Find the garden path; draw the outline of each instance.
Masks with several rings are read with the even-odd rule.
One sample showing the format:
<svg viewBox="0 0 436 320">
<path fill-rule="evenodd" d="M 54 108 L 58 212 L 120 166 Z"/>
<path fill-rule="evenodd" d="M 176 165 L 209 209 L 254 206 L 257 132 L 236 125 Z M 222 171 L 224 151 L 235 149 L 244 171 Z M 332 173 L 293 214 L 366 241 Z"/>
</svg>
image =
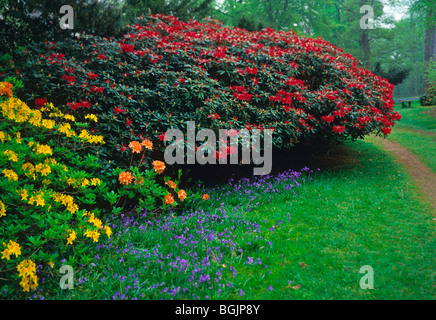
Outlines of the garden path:
<svg viewBox="0 0 436 320">
<path fill-rule="evenodd" d="M 377 141 L 382 145 L 385 150 L 393 154 L 398 161 L 405 166 L 406 169 L 419 188 L 421 192 L 433 206 L 433 209 L 436 214 L 436 173 L 426 165 L 413 153 L 399 143 L 394 141 L 378 137 L 377 136 Z"/>
</svg>

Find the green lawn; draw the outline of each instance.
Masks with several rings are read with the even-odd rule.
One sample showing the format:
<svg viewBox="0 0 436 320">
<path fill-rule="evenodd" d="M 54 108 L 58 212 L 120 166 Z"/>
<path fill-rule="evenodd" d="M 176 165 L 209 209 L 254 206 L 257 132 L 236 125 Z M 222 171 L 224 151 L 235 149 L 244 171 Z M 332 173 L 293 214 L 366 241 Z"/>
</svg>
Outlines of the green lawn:
<svg viewBox="0 0 436 320">
<path fill-rule="evenodd" d="M 67 292 L 54 289 L 50 294 L 56 298 L 71 299 L 160 299 L 429 299 L 435 299 L 434 283 L 435 249 L 433 217 L 430 206 L 422 202 L 406 172 L 387 154 L 371 143 L 361 141 L 347 144 L 336 153 L 348 150 L 346 162 L 340 163 L 337 170 L 314 171 L 297 179 L 301 184 L 298 188 L 295 182 L 285 180 L 264 182 L 261 187 L 255 184 L 245 184 L 240 189 L 234 185 L 221 186 L 209 192 L 211 199 L 204 207 L 204 211 L 167 219 L 152 226 L 145 223 L 125 222 L 126 227 L 119 227 L 110 246 L 100 248 L 93 264 L 78 271 L 75 290 Z M 374 289 L 361 290 L 359 269 L 366 264 L 374 269 Z M 189 265 L 185 268 L 178 267 L 178 262 Z"/>
</svg>

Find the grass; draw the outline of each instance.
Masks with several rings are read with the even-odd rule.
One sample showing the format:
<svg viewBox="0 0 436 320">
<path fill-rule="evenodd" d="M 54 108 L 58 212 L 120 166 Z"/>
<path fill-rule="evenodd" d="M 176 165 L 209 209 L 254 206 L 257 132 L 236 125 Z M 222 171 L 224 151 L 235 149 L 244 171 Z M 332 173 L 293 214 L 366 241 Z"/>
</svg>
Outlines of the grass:
<svg viewBox="0 0 436 320">
<path fill-rule="evenodd" d="M 348 155 L 338 166 L 338 170 L 325 170 L 284 175 L 257 183 L 252 181 L 232 182 L 209 191 L 211 200 L 198 210 L 152 222 L 144 218 L 140 219 L 124 216 L 114 220 L 116 233 L 109 244 L 99 244 L 93 264 L 84 267 L 76 273 L 75 290 L 65 291 L 58 289 L 38 294 L 57 299 L 286 299 L 435 299 L 434 285 L 435 245 L 431 206 L 421 202 L 416 190 L 403 169 L 387 154 L 371 143 L 361 141 L 347 144 L 330 156 L 339 158 L 344 152 Z M 374 271 L 374 290 L 364 290 L 359 287 L 360 268 L 365 265 L 372 266 Z M 45 281 L 60 282 L 58 278 Z"/>
</svg>

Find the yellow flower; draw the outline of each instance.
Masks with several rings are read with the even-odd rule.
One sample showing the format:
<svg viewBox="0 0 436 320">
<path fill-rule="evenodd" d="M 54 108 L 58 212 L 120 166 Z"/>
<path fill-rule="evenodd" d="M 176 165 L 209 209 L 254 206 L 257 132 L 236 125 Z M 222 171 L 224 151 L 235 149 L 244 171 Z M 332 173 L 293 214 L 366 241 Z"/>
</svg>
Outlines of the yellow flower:
<svg viewBox="0 0 436 320">
<path fill-rule="evenodd" d="M 37 207 L 38 205 L 43 206 L 45 205 L 45 201 L 43 197 L 41 196 L 43 195 L 37 195 L 35 200 L 36 202 Z"/>
<path fill-rule="evenodd" d="M 52 155 L 53 152 L 50 146 L 41 144 L 38 144 L 36 150 L 36 154 Z"/>
<path fill-rule="evenodd" d="M 42 127 L 44 127 L 46 129 L 50 130 L 54 128 L 55 124 L 56 124 L 54 120 L 48 119 L 42 119 L 41 123 Z"/>
<path fill-rule="evenodd" d="M 38 282 L 37 284 L 38 279 L 36 275 L 36 266 L 34 262 L 30 260 L 23 260 L 17 267 L 18 273 L 19 271 L 19 276 L 22 277 L 20 284 L 25 292 L 31 291 L 30 290 L 30 289 L 35 290 L 38 284 Z"/>
<path fill-rule="evenodd" d="M 74 122 L 75 122 L 75 117 L 73 115 L 67 114 L 65 116 L 64 114 L 64 119 Z"/>
<path fill-rule="evenodd" d="M 85 187 L 89 185 L 90 183 L 90 181 L 86 178 L 84 178 L 81 184 L 82 187 Z"/>
<path fill-rule="evenodd" d="M 70 232 L 68 237 L 67 240 L 67 244 L 72 244 L 72 243 L 76 238 L 76 233 L 73 229 L 72 231 L 70 230 L 69 230 Z"/>
<path fill-rule="evenodd" d="M 8 242 L 7 247 L 4 251 L 0 252 L 2 253 L 2 259 L 7 258 L 5 259 L 10 260 L 10 256 L 14 254 L 17 258 L 20 254 L 21 256 L 21 249 L 20 245 L 16 242 L 9 240 L 9 244 Z M 5 243 L 2 244 L 5 246 Z"/>
<path fill-rule="evenodd" d="M 163 172 L 165 168 L 165 164 L 162 161 L 156 160 L 152 163 L 154 167 L 154 170 L 159 174 Z"/>
<path fill-rule="evenodd" d="M 6 136 L 4 132 L 0 131 L 0 140 L 2 143 L 6 140 Z"/>
<path fill-rule="evenodd" d="M 18 144 L 21 144 L 22 140 L 21 138 L 21 134 L 22 133 L 18 132 L 17 131 L 15 139 Z"/>
<path fill-rule="evenodd" d="M 6 150 L 2 153 L 8 157 L 9 161 L 16 162 L 18 161 L 18 157 L 16 153 L 14 151 L 10 150 Z"/>
<path fill-rule="evenodd" d="M 111 237 L 112 233 L 112 231 L 110 227 L 109 226 L 105 226 L 104 229 L 105 232 L 109 239 Z"/>
<path fill-rule="evenodd" d="M 18 176 L 13 170 L 9 169 L 3 169 L 2 172 L 7 179 L 9 180 L 18 181 Z"/>
<path fill-rule="evenodd" d="M 22 287 L 24 292 L 29 292 L 30 290 L 34 290 L 36 289 L 38 284 L 37 281 L 38 280 L 37 276 L 33 274 L 33 275 L 27 277 L 23 277 L 20 283 L 20 284 Z"/>
<path fill-rule="evenodd" d="M 28 191 L 27 189 L 23 189 L 20 191 L 18 191 L 21 197 L 21 200 L 27 200 L 28 196 Z"/>
<path fill-rule="evenodd" d="M 58 131 L 65 134 L 68 137 L 74 136 L 77 134 L 71 129 L 71 125 L 68 123 L 64 123 L 59 126 Z"/>
<path fill-rule="evenodd" d="M 2 201 L 0 201 L 0 217 L 6 216 L 6 207 Z"/>
<path fill-rule="evenodd" d="M 96 186 L 101 184 L 101 180 L 98 178 L 92 178 L 91 180 L 91 184 L 92 186 Z"/>
<path fill-rule="evenodd" d="M 85 119 L 89 119 L 95 122 L 98 122 L 98 117 L 94 114 L 87 114 L 85 117 Z"/>
<path fill-rule="evenodd" d="M 18 272 L 19 270 L 19 276 L 22 277 L 27 276 L 31 276 L 36 273 L 36 264 L 31 260 L 24 259 L 17 267 Z"/>
<path fill-rule="evenodd" d="M 84 234 L 85 236 L 93 239 L 93 242 L 98 242 L 98 239 L 100 234 L 96 231 L 88 229 L 87 229 Z"/>
</svg>

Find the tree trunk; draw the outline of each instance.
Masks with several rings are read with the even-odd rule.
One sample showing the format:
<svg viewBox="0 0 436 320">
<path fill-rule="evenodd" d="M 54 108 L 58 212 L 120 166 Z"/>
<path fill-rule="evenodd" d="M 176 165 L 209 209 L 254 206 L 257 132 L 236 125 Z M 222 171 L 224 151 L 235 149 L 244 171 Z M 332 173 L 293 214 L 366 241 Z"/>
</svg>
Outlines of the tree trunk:
<svg viewBox="0 0 436 320">
<path fill-rule="evenodd" d="M 370 46 L 368 29 L 362 29 L 361 32 L 361 43 L 363 50 L 364 56 L 364 60 L 365 68 L 369 70 L 372 70 L 371 59 L 371 50 Z"/>
<path fill-rule="evenodd" d="M 436 26 L 432 25 L 431 25 L 427 28 L 426 32 L 425 43 L 425 56 L 424 58 L 426 67 L 432 58 L 435 62 L 436 60 Z M 431 17 L 434 15 L 433 11 L 429 11 L 431 12 L 428 12 L 428 21 L 431 21 Z M 424 78 L 424 89 L 427 88 L 429 84 L 425 76 Z M 426 75 L 427 71 L 425 71 Z"/>
</svg>

